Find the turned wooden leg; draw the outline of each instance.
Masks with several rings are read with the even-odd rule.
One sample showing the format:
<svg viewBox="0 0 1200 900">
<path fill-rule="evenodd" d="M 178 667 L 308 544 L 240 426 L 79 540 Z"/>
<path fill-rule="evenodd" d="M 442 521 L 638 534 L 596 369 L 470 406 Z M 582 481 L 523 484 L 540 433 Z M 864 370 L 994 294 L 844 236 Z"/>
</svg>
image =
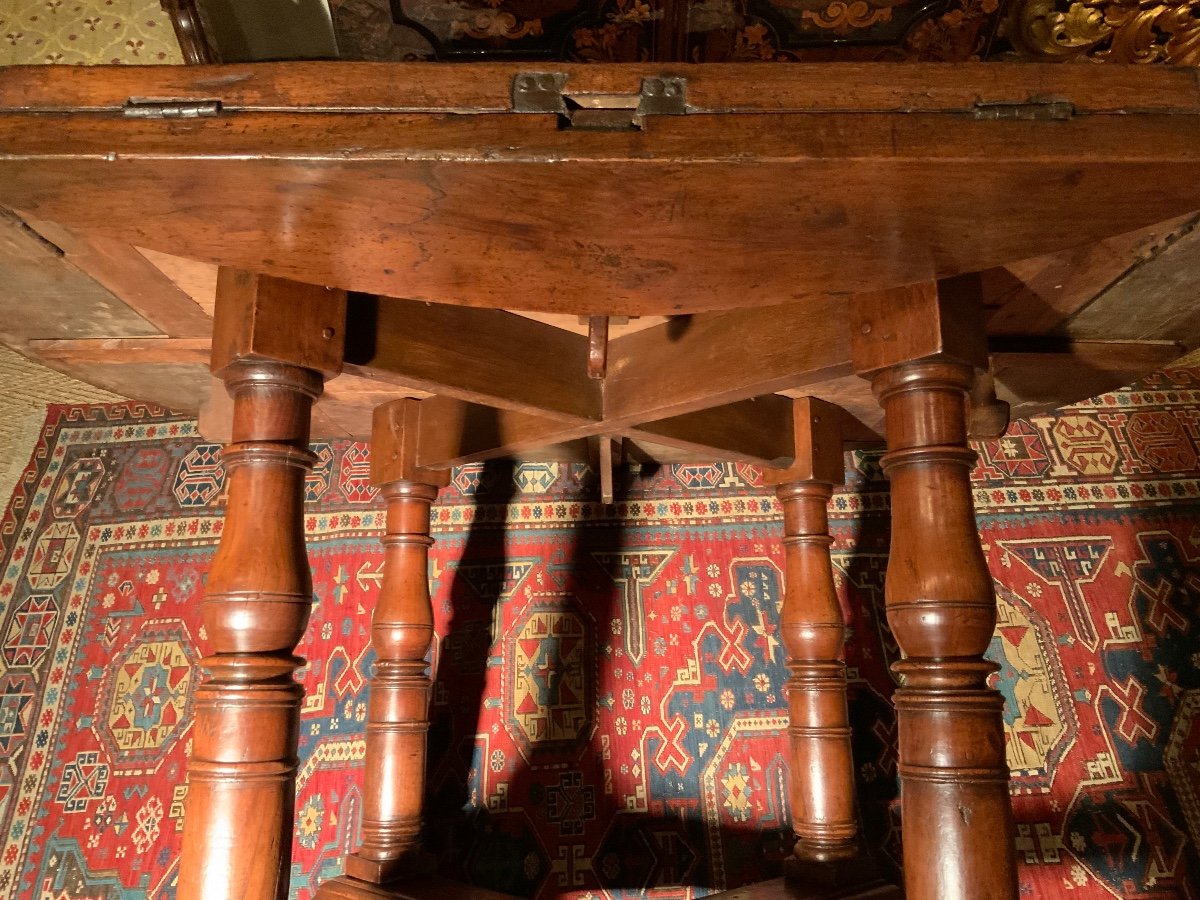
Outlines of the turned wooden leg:
<svg viewBox="0 0 1200 900">
<path fill-rule="evenodd" d="M 903 680 L 895 695 L 898 722 L 905 885 L 907 896 L 924 900 L 1009 900 L 1017 895 L 1001 695 L 985 685 L 996 666 L 983 659 L 997 621 L 993 587 L 976 531 L 969 476 L 975 454 L 966 446 L 967 398 L 974 370 L 954 362 L 928 361 L 897 365 L 877 373 L 872 385 L 886 411 L 888 451 L 882 463 L 891 481 L 893 522 L 886 590 L 887 618 L 905 658 L 894 667 Z"/>
<path fill-rule="evenodd" d="M 930 283 L 855 297 L 851 305 L 852 348 L 856 371 L 869 379 L 885 411 L 888 449 L 882 463 L 891 480 L 892 536 L 885 591 L 888 621 L 905 658 L 894 667 L 903 681 L 895 696 L 899 735 L 902 830 L 906 895 L 915 900 L 1016 900 L 1015 858 L 1000 694 L 985 685 L 995 666 L 983 659 L 997 621 L 993 588 L 975 525 L 970 479 L 975 454 L 967 447 L 969 394 L 977 371 L 987 370 L 988 354 L 980 299 Z"/>
<path fill-rule="evenodd" d="M 278 363 L 243 363 L 226 368 L 223 376 L 234 403 L 233 439 L 222 454 L 228 481 L 228 503 L 222 538 L 209 575 L 202 615 L 212 653 L 201 663 L 211 676 L 197 689 L 179 889 L 180 900 L 274 900 L 288 895 L 299 712 L 302 692 L 292 675 L 302 661 L 292 654 L 306 627 L 312 600 L 311 577 L 305 550 L 302 513 L 304 478 L 314 459 L 307 447 L 311 404 L 323 387 L 320 373 Z"/>
<path fill-rule="evenodd" d="M 345 293 L 224 268 L 219 272 L 211 368 L 223 379 L 233 403 L 231 441 L 222 455 L 227 474 L 228 501 L 221 541 L 208 578 L 202 616 L 211 653 L 201 662 L 211 675 L 196 691 L 178 896 L 182 900 L 281 900 L 288 896 L 301 688 L 292 675 L 303 662 L 292 653 L 305 631 L 313 598 L 303 530 L 304 479 L 314 460 L 308 448 L 312 403 L 322 393 L 324 378 L 340 370 L 345 316 Z"/>
<path fill-rule="evenodd" d="M 791 751 L 791 796 L 796 858 L 807 863 L 823 863 L 852 858 L 858 853 L 851 742 L 846 693 L 846 670 L 841 658 L 845 637 L 844 621 L 835 589 L 829 551 L 832 540 L 828 532 L 827 507 L 833 485 L 817 481 L 783 483 L 776 488 L 784 515 L 785 587 L 781 624 L 791 675 L 788 686 Z"/>
<path fill-rule="evenodd" d="M 846 668 L 842 658 L 846 627 L 834 584 L 827 508 L 835 484 L 844 482 L 843 441 L 849 435 L 859 435 L 862 426 L 839 407 L 810 397 L 792 400 L 793 464 L 786 469 L 764 469 L 764 483 L 774 484 L 782 508 L 785 581 L 780 625 L 791 675 L 788 683 L 792 828 L 796 836 L 795 852 L 785 867 L 786 879 L 757 886 L 755 897 L 821 898 L 828 897 L 897 900 L 896 888 L 882 883 L 869 856 L 862 855 L 857 835 L 854 770 L 848 709 Z"/>
<path fill-rule="evenodd" d="M 383 579 L 372 620 L 372 642 L 377 657 L 369 691 L 363 796 L 362 840 L 359 849 L 345 859 L 345 876 L 323 883 L 316 896 L 323 898 L 374 896 L 372 885 L 430 873 L 432 861 L 421 852 L 422 804 L 424 794 L 429 705 L 432 686 L 425 661 L 435 636 L 428 578 L 431 506 L 440 487 L 448 483 L 449 472 L 424 469 L 417 464 L 423 408 L 420 400 L 400 399 L 375 408 L 371 450 L 372 481 L 381 488 L 387 511 L 385 532 Z"/>
<path fill-rule="evenodd" d="M 369 696 L 361 847 L 345 861 L 347 875 L 380 884 L 412 869 L 420 838 L 431 681 L 426 672 L 426 657 L 433 641 L 433 617 L 428 585 L 430 506 L 437 494 L 437 485 L 401 480 L 381 485 L 387 508 L 383 580 L 372 623 L 372 640 L 377 656 Z"/>
</svg>

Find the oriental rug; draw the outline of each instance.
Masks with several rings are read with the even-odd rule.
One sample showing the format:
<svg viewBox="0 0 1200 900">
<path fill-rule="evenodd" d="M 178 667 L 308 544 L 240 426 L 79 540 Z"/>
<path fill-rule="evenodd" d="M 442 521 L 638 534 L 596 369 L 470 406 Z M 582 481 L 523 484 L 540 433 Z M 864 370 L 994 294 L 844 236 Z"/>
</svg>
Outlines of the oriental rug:
<svg viewBox="0 0 1200 900">
<path fill-rule="evenodd" d="M 696 897 L 774 874 L 789 849 L 783 653 L 777 624 L 781 585 L 779 509 L 751 466 L 673 466 L 627 474 L 614 508 L 601 507 L 586 465 L 490 463 L 457 469 L 435 507 L 431 575 L 437 628 L 429 781 L 429 842 L 447 872 L 506 892 L 540 898 Z M 1004 696 L 1022 896 L 1054 898 L 1200 897 L 1200 369 L 1179 369 L 1054 415 L 1014 423 L 1001 440 L 980 444 L 974 486 L 983 542 L 997 585 L 1000 619 L 991 650 Z M 197 437 L 194 424 L 136 404 L 52 408 L 0 531 L 0 897 L 47 900 L 172 898 L 177 873 L 192 699 L 205 637 L 196 609 L 222 525 L 224 478 L 216 446 Z M 315 583 L 312 622 L 302 647 L 305 689 L 291 896 L 308 899 L 358 839 L 370 608 L 380 587 L 381 502 L 368 482 L 369 449 L 359 443 L 321 443 L 307 488 L 307 521 Z M 898 652 L 881 613 L 890 503 L 876 454 L 848 456 L 848 484 L 831 502 L 836 575 L 853 636 L 848 650 L 859 789 L 867 839 L 885 870 L 899 859 L 892 663 Z"/>
</svg>

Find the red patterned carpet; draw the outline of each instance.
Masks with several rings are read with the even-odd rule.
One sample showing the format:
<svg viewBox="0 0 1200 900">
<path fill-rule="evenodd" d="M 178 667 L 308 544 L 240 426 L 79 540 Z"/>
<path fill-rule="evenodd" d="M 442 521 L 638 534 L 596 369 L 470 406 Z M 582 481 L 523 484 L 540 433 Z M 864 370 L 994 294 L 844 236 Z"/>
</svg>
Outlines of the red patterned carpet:
<svg viewBox="0 0 1200 900">
<path fill-rule="evenodd" d="M 459 469 L 437 505 L 432 573 L 438 631 L 427 837 L 448 870 L 495 888 L 536 897 L 693 897 L 770 874 L 787 850 L 782 650 L 777 631 L 780 579 L 777 508 L 750 468 L 734 465 L 674 467 L 629 478 L 615 511 L 600 509 L 588 469 L 562 464 L 496 464 Z M 1200 897 L 1200 389 L 1200 370 L 1179 370 L 1055 416 L 1016 423 L 1004 439 L 983 445 L 975 477 L 982 535 L 999 590 L 1000 623 L 992 646 L 1006 707 L 1023 897 Z M 173 898 L 192 697 L 203 635 L 196 608 L 221 525 L 223 477 L 215 446 L 199 441 L 192 424 L 131 407 L 53 407 L 34 459 L 4 520 L 0 631 L 0 898 Z M 303 899 L 335 872 L 358 827 L 369 614 L 380 580 L 380 505 L 367 482 L 367 449 L 358 444 L 323 444 L 307 490 L 316 604 L 309 634 L 292 894 Z M 895 864 L 895 729 L 888 702 L 895 648 L 880 612 L 886 556 L 888 495 L 874 456 L 855 455 L 850 487 L 833 498 L 836 570 L 852 625 L 853 713 L 864 820 L 883 865 Z"/>
</svg>

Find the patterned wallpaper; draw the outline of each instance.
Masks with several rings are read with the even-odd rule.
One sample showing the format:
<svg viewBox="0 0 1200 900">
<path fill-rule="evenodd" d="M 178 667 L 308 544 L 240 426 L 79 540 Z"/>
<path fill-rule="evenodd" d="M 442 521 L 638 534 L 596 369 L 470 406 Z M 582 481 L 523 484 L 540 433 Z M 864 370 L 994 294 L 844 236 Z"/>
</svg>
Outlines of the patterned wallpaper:
<svg viewBox="0 0 1200 900">
<path fill-rule="evenodd" d="M 182 59 L 170 21 L 156 0 L 0 0 L 0 65 L 31 64 L 182 64 Z"/>
</svg>

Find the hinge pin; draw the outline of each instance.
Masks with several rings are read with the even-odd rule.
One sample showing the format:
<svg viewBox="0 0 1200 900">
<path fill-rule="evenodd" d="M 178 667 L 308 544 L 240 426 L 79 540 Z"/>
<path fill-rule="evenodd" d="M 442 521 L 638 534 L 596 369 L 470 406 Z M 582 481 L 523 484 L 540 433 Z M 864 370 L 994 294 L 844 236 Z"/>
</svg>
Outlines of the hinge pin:
<svg viewBox="0 0 1200 900">
<path fill-rule="evenodd" d="M 215 117 L 221 112 L 222 104 L 220 100 L 169 100 L 138 98 L 130 98 L 123 108 L 123 115 L 128 118 L 157 119 L 185 119 Z"/>
<path fill-rule="evenodd" d="M 981 120 L 1044 120 L 1063 121 L 1072 119 L 1076 112 L 1074 104 L 1066 100 L 1030 98 L 1030 100 L 1019 102 L 993 102 L 977 101 L 972 111 L 974 119 Z"/>
</svg>

